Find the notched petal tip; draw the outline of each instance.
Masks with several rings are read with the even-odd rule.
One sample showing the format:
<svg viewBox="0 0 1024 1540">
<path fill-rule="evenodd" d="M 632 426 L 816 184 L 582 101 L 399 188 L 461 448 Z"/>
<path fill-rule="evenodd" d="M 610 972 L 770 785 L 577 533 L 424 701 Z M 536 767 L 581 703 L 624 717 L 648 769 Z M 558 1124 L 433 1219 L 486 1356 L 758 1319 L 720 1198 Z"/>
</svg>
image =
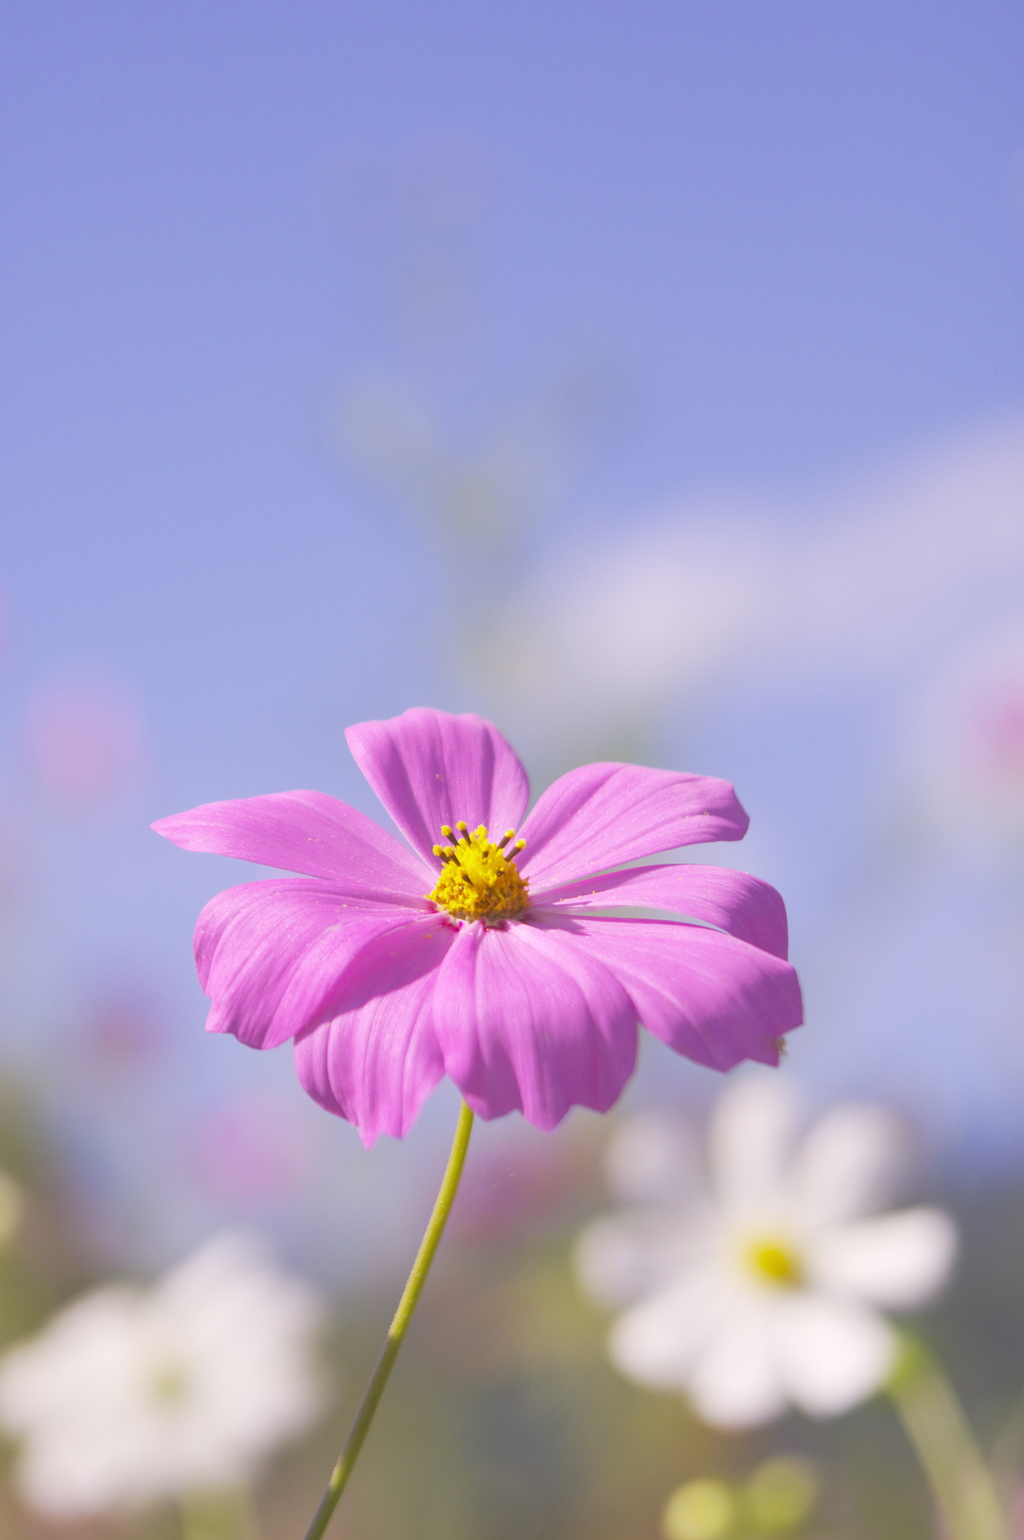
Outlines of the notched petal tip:
<svg viewBox="0 0 1024 1540">
<path fill-rule="evenodd" d="M 529 786 L 525 770 L 509 743 L 494 725 L 473 713 L 458 715 L 416 706 L 392 719 L 358 723 L 346 729 L 346 740 L 359 768 L 410 844 L 436 870 L 433 848 L 443 828 L 462 820 L 472 829 L 482 824 L 490 828 L 519 827 L 529 800 Z"/>
<path fill-rule="evenodd" d="M 300 1081 L 309 1095 L 327 1110 L 355 1125 L 366 1148 L 382 1133 L 401 1139 L 411 1128 L 425 1100 L 443 1076 L 444 1068 L 432 1021 L 431 1003 L 439 966 L 453 938 L 445 929 L 420 918 L 400 930 L 370 941 L 348 970 L 344 1007 L 329 1020 L 297 1034 L 294 1057 Z"/>
<path fill-rule="evenodd" d="M 530 813 L 522 829 L 527 851 L 523 867 L 537 890 L 564 884 L 627 862 L 694 844 L 742 839 L 750 823 L 731 784 L 718 779 L 615 762 L 599 762 L 571 771 L 547 788 Z"/>
<path fill-rule="evenodd" d="M 440 972 L 435 1021 L 447 1072 L 473 1111 L 486 1120 L 517 1110 L 534 1126 L 550 1132 L 575 1104 L 605 1112 L 618 1098 L 635 1065 L 637 1042 L 636 1012 L 625 990 L 605 967 L 561 933 L 512 922 L 507 931 L 472 925 L 461 930 Z"/>
</svg>

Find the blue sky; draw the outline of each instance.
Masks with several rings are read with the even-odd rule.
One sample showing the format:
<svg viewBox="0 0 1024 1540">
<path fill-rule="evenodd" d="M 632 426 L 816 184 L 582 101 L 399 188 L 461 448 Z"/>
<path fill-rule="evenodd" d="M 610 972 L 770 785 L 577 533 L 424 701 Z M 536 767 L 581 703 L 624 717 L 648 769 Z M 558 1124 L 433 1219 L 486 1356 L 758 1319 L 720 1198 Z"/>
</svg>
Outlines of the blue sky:
<svg viewBox="0 0 1024 1540">
<path fill-rule="evenodd" d="M 869 462 L 1017 404 L 1024 390 L 1024 244 L 1011 193 L 1013 158 L 1024 147 L 1023 22 L 1012 4 L 547 6 L 121 5 L 8 5 L 0 129 L 2 147 L 6 576 L 19 661 L 31 670 L 80 652 L 129 664 L 161 726 L 161 763 L 213 752 L 235 782 L 263 755 L 278 776 L 304 752 L 269 748 L 266 737 L 306 739 L 320 710 L 376 715 L 434 683 L 407 643 L 437 605 L 434 566 L 330 451 L 330 413 L 351 373 L 379 364 L 415 381 L 464 439 L 577 357 L 609 359 L 629 391 L 628 423 L 584 468 L 553 518 L 614 523 L 644 499 L 710 485 L 788 486 Z M 494 158 L 498 190 L 486 218 L 461 241 L 476 314 L 459 335 L 404 345 L 372 279 L 381 255 L 340 240 L 324 194 L 335 159 L 355 144 L 393 156 L 416 134 L 441 129 L 472 134 Z"/>
<path fill-rule="evenodd" d="M 314 784 L 370 806 L 342 747 L 344 724 L 427 700 L 460 709 L 478 702 L 445 650 L 448 612 L 462 602 L 458 537 L 444 548 L 346 462 L 336 443 L 336 404 L 353 382 L 378 377 L 430 405 L 451 444 L 468 452 L 502 419 L 546 398 L 565 374 L 596 372 L 610 393 L 517 560 L 528 563 L 622 533 L 648 504 L 718 490 L 775 498 L 841 479 L 1016 411 L 1024 399 L 1024 18 L 1015 4 L 857 3 L 447 4 L 66 4 L 7 0 L 0 74 L 0 284 L 3 541 L 0 576 L 9 615 L 4 697 L 10 806 L 24 789 L 19 726 L 31 692 L 72 665 L 110 676 L 138 697 L 150 745 L 150 775 L 133 799 L 87 830 L 32 815 L 38 871 L 20 925 L 40 961 L 13 990 L 60 1004 L 89 972 L 143 966 L 169 979 L 188 972 L 187 937 L 196 908 L 229 870 L 152 846 L 148 818 L 197 801 Z M 467 143 L 487 172 L 477 218 L 457 228 L 415 220 L 395 190 L 419 145 Z M 451 292 L 450 315 L 410 321 L 409 294 L 433 278 Z M 370 232 L 346 200 L 352 166 L 370 178 Z M 202 1008 L 189 980 L 176 1007 L 191 1031 Z M 505 595 L 518 569 L 498 566 L 481 578 Z"/>
</svg>

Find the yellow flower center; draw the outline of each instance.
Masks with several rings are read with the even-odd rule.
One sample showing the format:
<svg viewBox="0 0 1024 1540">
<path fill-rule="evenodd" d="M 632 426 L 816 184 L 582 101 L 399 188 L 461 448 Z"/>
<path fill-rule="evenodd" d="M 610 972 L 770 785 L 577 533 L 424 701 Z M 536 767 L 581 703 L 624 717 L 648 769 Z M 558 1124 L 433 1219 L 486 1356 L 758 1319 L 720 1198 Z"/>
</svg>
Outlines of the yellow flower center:
<svg viewBox="0 0 1024 1540">
<path fill-rule="evenodd" d="M 802 1262 L 796 1251 L 787 1241 L 772 1237 L 760 1237 L 748 1242 L 744 1249 L 744 1260 L 749 1271 L 753 1273 L 759 1282 L 782 1288 L 796 1288 L 801 1286 L 804 1280 L 804 1270 Z"/>
<path fill-rule="evenodd" d="M 190 1387 L 189 1379 L 183 1368 L 175 1363 L 167 1362 L 156 1367 L 149 1376 L 149 1390 L 155 1400 L 168 1407 L 179 1405 L 188 1397 Z"/>
<path fill-rule="evenodd" d="M 464 821 L 458 821 L 454 829 L 444 824 L 440 832 L 451 843 L 433 846 L 434 854 L 444 862 L 435 887 L 426 897 L 440 908 L 461 920 L 483 920 L 491 926 L 520 916 L 529 905 L 526 880 L 520 877 L 513 856 L 525 847 L 522 839 L 509 844 L 516 831 L 510 828 L 498 842 L 491 843 L 486 826 L 481 825 L 471 833 Z"/>
</svg>

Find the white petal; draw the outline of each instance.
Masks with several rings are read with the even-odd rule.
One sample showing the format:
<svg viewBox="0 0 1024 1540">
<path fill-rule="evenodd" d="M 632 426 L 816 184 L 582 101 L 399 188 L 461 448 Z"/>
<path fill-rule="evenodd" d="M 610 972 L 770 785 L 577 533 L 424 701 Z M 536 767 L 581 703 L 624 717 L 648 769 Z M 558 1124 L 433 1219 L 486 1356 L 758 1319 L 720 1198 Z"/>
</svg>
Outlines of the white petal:
<svg viewBox="0 0 1024 1540">
<path fill-rule="evenodd" d="M 872 1311 L 852 1302 L 832 1300 L 808 1291 L 780 1302 L 777 1325 L 780 1372 L 791 1400 L 812 1416 L 832 1416 L 847 1410 L 875 1392 L 890 1369 L 896 1349 L 896 1336 L 888 1325 Z"/>
<path fill-rule="evenodd" d="M 716 1103 L 709 1131 L 709 1149 L 714 1188 L 721 1203 L 728 1211 L 744 1213 L 775 1206 L 783 1184 L 798 1117 L 799 1104 L 789 1082 L 782 1080 L 775 1071 L 752 1071 L 732 1082 Z"/>
<path fill-rule="evenodd" d="M 657 1202 L 675 1206 L 684 1206 L 697 1191 L 701 1172 L 701 1158 L 694 1128 L 675 1118 L 649 1111 L 629 1118 L 618 1127 L 607 1148 L 605 1160 L 609 1186 L 615 1197 L 627 1202 Z"/>
<path fill-rule="evenodd" d="M 705 1269 L 691 1274 L 674 1287 L 654 1295 L 626 1311 L 618 1320 L 609 1336 L 608 1349 L 613 1362 L 628 1377 L 655 1387 L 682 1389 L 686 1385 L 691 1366 L 701 1346 L 718 1325 L 726 1309 L 727 1287 L 717 1270 Z"/>
<path fill-rule="evenodd" d="M 943 1286 L 949 1276 L 957 1250 L 957 1230 L 950 1216 L 937 1209 L 923 1207 L 824 1231 L 815 1238 L 808 1255 L 808 1267 L 813 1282 L 828 1290 L 856 1296 L 871 1303 L 894 1309 L 915 1307 L 925 1302 Z"/>
<path fill-rule="evenodd" d="M 319 1302 L 305 1284 L 276 1269 L 256 1242 L 229 1236 L 210 1243 L 147 1293 L 113 1288 L 89 1294 L 60 1312 L 35 1340 L 9 1351 L 0 1364 L 0 1421 L 24 1438 L 16 1475 L 23 1494 L 39 1511 L 67 1515 L 141 1503 L 192 1487 L 221 1486 L 242 1479 L 275 1444 L 306 1427 L 318 1408 L 321 1392 L 309 1353 L 310 1335 L 320 1316 Z M 183 1395 L 170 1403 L 159 1394 L 158 1377 L 168 1372 L 182 1375 Z"/>
<path fill-rule="evenodd" d="M 657 1212 L 636 1211 L 599 1220 L 585 1227 L 578 1241 L 575 1254 L 577 1274 L 585 1291 L 601 1304 L 614 1307 L 664 1288 L 686 1270 L 694 1249 L 687 1228 L 675 1216 Z"/>
<path fill-rule="evenodd" d="M 792 1175 L 792 1193 L 802 1218 L 810 1226 L 846 1220 L 877 1209 L 891 1197 L 906 1159 L 907 1135 L 902 1123 L 884 1108 L 869 1104 L 844 1104 L 826 1113 L 809 1132 L 795 1160 Z"/>
<path fill-rule="evenodd" d="M 131 1374 L 141 1302 L 132 1290 L 110 1287 L 95 1291 L 63 1309 L 37 1338 L 9 1349 L 0 1362 L 0 1419 L 9 1430 L 29 1436 L 57 1421 L 84 1417 L 93 1423 L 110 1405 L 120 1406 L 119 1394 Z"/>
<path fill-rule="evenodd" d="M 773 1420 L 785 1411 L 787 1397 L 777 1360 L 774 1300 L 749 1296 L 736 1300 L 695 1363 L 689 1378 L 689 1395 L 701 1418 L 718 1427 L 737 1428 L 752 1426 Z"/>
</svg>

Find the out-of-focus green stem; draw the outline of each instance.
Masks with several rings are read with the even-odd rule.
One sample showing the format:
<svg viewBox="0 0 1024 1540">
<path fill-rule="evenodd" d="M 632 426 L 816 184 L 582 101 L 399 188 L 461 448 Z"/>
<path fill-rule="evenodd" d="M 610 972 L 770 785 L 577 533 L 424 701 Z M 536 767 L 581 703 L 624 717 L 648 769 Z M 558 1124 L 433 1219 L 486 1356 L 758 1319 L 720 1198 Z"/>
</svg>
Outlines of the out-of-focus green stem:
<svg viewBox="0 0 1024 1540">
<path fill-rule="evenodd" d="M 990 1464 L 996 1488 L 1006 1512 L 1011 1512 L 1015 1501 L 1019 1484 L 1019 1472 L 1024 1461 L 1024 1393 L 1014 1404 L 996 1440 L 991 1453 Z"/>
<path fill-rule="evenodd" d="M 258 1531 L 255 1510 L 251 1492 L 246 1487 L 212 1492 L 182 1494 L 178 1500 L 183 1540 L 257 1540 Z"/>
<path fill-rule="evenodd" d="M 463 1103 L 447 1166 L 432 1214 L 390 1327 L 384 1345 L 357 1412 L 345 1445 L 335 1466 L 325 1494 L 307 1531 L 305 1540 L 320 1540 L 343 1492 L 368 1431 L 421 1292 L 442 1235 L 460 1181 L 474 1118 L 472 1111 Z"/>
<path fill-rule="evenodd" d="M 993 1480 L 953 1388 L 940 1363 L 922 1342 L 906 1335 L 903 1340 L 900 1355 L 886 1387 L 923 1468 L 950 1540 L 1009 1540 L 1009 1533 Z"/>
</svg>

